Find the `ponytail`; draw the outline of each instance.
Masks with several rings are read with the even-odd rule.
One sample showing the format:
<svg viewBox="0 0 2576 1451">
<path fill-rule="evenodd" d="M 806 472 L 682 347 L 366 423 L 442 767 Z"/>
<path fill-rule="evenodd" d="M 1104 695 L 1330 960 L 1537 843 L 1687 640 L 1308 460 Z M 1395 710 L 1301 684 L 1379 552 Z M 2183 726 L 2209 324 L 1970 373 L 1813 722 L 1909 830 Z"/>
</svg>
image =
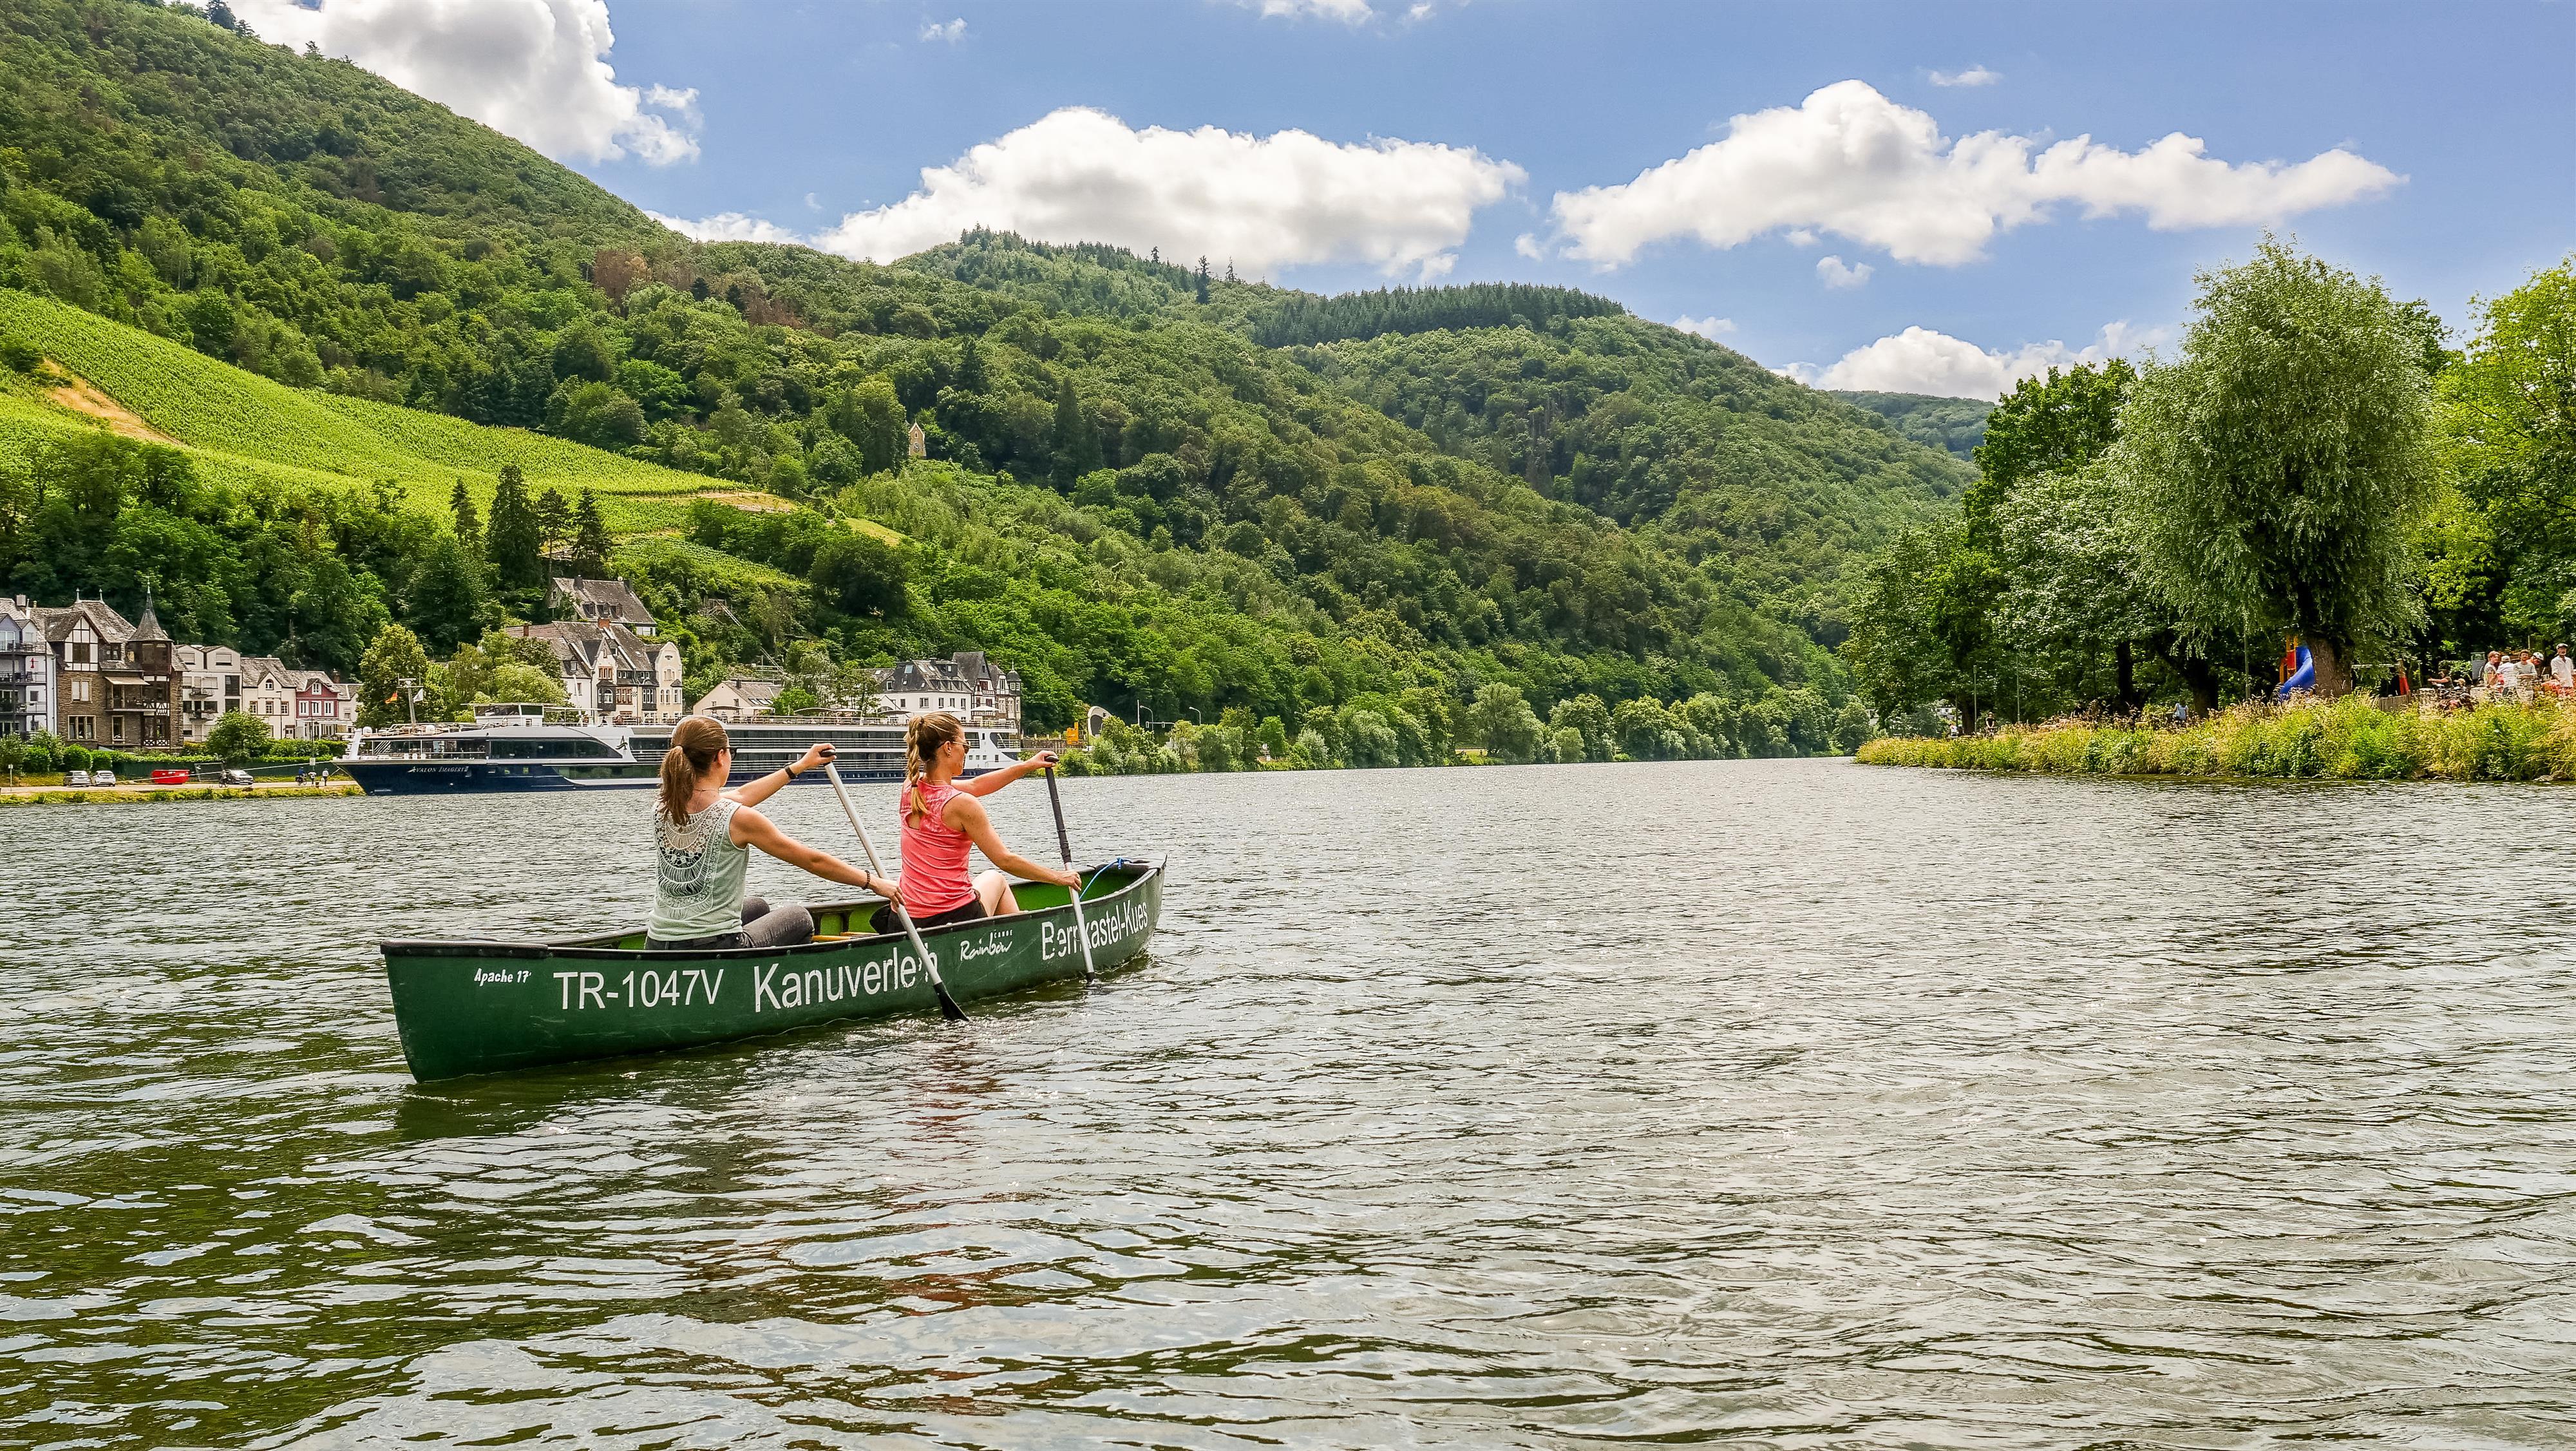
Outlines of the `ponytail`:
<svg viewBox="0 0 2576 1451">
<path fill-rule="evenodd" d="M 718 755 L 730 745 L 724 725 L 709 716 L 691 716 L 679 723 L 659 765 L 659 812 L 675 826 L 684 825 L 690 816 L 689 802 L 702 778 L 713 769 Z"/>
<path fill-rule="evenodd" d="M 927 774 L 938 752 L 951 742 L 962 739 L 962 726 L 955 716 L 944 713 L 929 713 L 914 717 L 908 725 L 906 738 L 907 786 L 904 796 L 904 818 L 907 823 L 916 823 L 928 815 L 926 799 Z"/>
</svg>

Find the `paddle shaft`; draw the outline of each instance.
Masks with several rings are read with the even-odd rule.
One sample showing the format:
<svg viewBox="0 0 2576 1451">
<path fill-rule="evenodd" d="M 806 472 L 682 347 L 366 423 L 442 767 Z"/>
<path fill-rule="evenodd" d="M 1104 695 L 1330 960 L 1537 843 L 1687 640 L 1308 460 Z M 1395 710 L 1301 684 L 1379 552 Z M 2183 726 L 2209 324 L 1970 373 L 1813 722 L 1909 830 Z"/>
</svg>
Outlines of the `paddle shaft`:
<svg viewBox="0 0 2576 1451">
<path fill-rule="evenodd" d="M 1051 767 L 1044 771 L 1063 864 L 1068 872 L 1073 871 L 1073 859 L 1054 772 Z M 1082 906 L 1082 883 L 1077 872 L 1077 879 L 1069 891 L 1081 944 L 1086 980 L 1095 976 L 1091 947 Z"/>
<path fill-rule="evenodd" d="M 889 903 L 922 961 L 943 1016 L 953 1021 L 964 1021 L 966 1016 L 945 985 L 935 961 L 897 892 L 889 895 Z M 828 780 L 861 842 L 873 876 L 884 877 L 877 854 L 834 763 L 828 761 L 823 764 Z"/>
</svg>

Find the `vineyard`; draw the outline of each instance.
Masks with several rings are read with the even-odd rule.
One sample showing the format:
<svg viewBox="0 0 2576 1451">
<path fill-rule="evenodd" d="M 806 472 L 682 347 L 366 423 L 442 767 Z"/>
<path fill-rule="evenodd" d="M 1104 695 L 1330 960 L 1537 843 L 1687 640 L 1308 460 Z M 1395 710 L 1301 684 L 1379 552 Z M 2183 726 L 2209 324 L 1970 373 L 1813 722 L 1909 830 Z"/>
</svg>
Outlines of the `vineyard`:
<svg viewBox="0 0 2576 1451">
<path fill-rule="evenodd" d="M 295 389 L 220 362 L 157 336 L 27 293 L 0 288 L 0 333 L 25 337 L 56 363 L 196 455 L 201 474 L 243 484 L 260 477 L 299 486 L 367 486 L 390 479 L 413 507 L 443 512 L 458 479 L 487 507 L 501 466 L 516 462 L 532 489 L 596 490 L 612 531 L 630 535 L 681 528 L 693 495 L 739 492 L 743 486 L 689 474 L 522 430 L 495 428 L 392 405 Z M 0 400 L 0 461 L 19 456 L 48 430 L 92 426 L 68 409 L 40 402 L 41 388 L 14 385 Z"/>
</svg>

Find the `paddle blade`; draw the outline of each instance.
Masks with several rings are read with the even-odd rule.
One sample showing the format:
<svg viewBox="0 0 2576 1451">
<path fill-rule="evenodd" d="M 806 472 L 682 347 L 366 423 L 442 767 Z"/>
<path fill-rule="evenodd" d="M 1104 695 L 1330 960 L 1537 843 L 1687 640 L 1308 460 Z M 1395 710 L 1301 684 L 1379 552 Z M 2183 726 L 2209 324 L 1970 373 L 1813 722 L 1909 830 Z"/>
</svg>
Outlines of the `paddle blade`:
<svg viewBox="0 0 2576 1451">
<path fill-rule="evenodd" d="M 943 1018 L 951 1022 L 966 1022 L 968 1017 L 943 982 L 934 979 L 933 984 L 936 1000 Z"/>
</svg>

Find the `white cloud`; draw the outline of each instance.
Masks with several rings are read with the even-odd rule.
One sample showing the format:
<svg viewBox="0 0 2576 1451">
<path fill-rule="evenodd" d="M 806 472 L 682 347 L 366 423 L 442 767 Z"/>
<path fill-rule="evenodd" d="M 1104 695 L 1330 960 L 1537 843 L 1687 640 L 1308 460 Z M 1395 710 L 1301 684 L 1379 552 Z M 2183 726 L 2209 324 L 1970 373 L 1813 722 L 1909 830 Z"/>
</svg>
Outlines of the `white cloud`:
<svg viewBox="0 0 2576 1451">
<path fill-rule="evenodd" d="M 699 241 L 746 241 L 776 243 L 802 243 L 808 239 L 793 231 L 740 212 L 729 212 L 694 220 L 670 216 L 648 210 L 646 214 L 658 223 Z"/>
<path fill-rule="evenodd" d="M 657 166 L 696 158 L 697 91 L 619 84 L 607 57 L 614 42 L 604 0 L 237 0 L 233 7 L 265 40 L 300 49 L 309 41 L 327 56 L 345 58 L 416 94 L 450 107 L 555 158 L 606 161 L 632 155 Z"/>
<path fill-rule="evenodd" d="M 966 23 L 961 17 L 942 23 L 926 23 L 920 28 L 919 39 L 925 42 L 937 41 L 953 44 L 963 39 L 966 29 Z"/>
<path fill-rule="evenodd" d="M 1678 330 L 1700 336 L 1711 341 L 1715 341 L 1738 330 L 1738 325 L 1730 319 L 1719 317 L 1697 318 L 1684 315 L 1674 319 L 1670 325 Z"/>
<path fill-rule="evenodd" d="M 1866 282 L 1875 270 L 1871 264 L 1846 265 L 1838 255 L 1828 255 L 1819 259 L 1816 270 L 1820 279 L 1826 287 L 1834 289 L 1850 289 L 1859 287 Z"/>
<path fill-rule="evenodd" d="M 1097 241 L 1174 255 L 1228 258 L 1249 273 L 1325 261 L 1364 262 L 1392 275 L 1409 271 L 1426 279 L 1446 274 L 1478 208 L 1499 200 L 1526 178 L 1520 168 L 1469 148 L 1395 140 L 1337 145 L 1296 129 L 1259 137 L 1206 126 L 1193 131 L 1135 129 L 1094 108 L 1065 108 L 974 149 L 948 166 L 923 169 L 921 188 L 899 203 L 845 216 L 811 244 L 843 255 L 885 262 L 951 240 L 970 227 L 983 226 L 1056 242 Z M 730 214 L 675 226 L 691 233 L 769 226 Z"/>
<path fill-rule="evenodd" d="M 2003 78 L 2001 74 L 1991 70 L 1980 63 L 1961 71 L 1949 72 L 1931 71 L 1928 78 L 1936 87 L 1980 87 L 1995 84 Z"/>
<path fill-rule="evenodd" d="M 1534 233 L 1522 233 L 1514 240 L 1514 252 L 1523 257 L 1533 259 L 1543 258 L 1543 250 Z"/>
<path fill-rule="evenodd" d="M 2278 222 L 2297 213 L 2378 196 L 2405 178 L 2340 147 L 2295 164 L 2221 161 L 2205 156 L 2203 141 L 2175 132 L 2133 153 L 2078 137 L 2041 148 L 2036 139 L 1993 132 L 1946 139 L 1930 114 L 1894 103 L 1862 81 L 1843 81 L 1815 91 L 1800 104 L 1734 117 L 1726 137 L 1640 174 L 1633 182 L 1556 194 L 1552 210 L 1569 255 L 1611 267 L 1629 262 L 1647 244 L 1682 235 L 1724 249 L 1776 230 L 1813 229 L 1886 250 L 1899 261 L 1950 266 L 1975 260 L 1996 232 L 2049 218 L 2056 203 L 2073 203 L 2089 218 L 2138 211 L 2157 230 Z"/>
<path fill-rule="evenodd" d="M 2165 329 L 2139 330 L 2122 321 L 2104 327 L 2094 343 L 2078 350 L 2058 341 L 2027 344 L 2012 352 L 1992 352 L 1955 337 L 1916 325 L 1853 350 L 1828 367 L 1794 363 L 1777 371 L 1809 386 L 1826 389 L 1899 392 L 1994 400 L 2022 378 L 2083 363 L 2098 364 L 2116 356 L 2130 356 L 2161 343 L 2169 334 Z"/>
<path fill-rule="evenodd" d="M 1235 0 L 1239 4 L 1256 9 L 1264 17 L 1321 18 L 1355 25 L 1367 23 L 1376 17 L 1370 0 Z M 1417 12 L 1425 7 L 1415 6 Z"/>
</svg>

